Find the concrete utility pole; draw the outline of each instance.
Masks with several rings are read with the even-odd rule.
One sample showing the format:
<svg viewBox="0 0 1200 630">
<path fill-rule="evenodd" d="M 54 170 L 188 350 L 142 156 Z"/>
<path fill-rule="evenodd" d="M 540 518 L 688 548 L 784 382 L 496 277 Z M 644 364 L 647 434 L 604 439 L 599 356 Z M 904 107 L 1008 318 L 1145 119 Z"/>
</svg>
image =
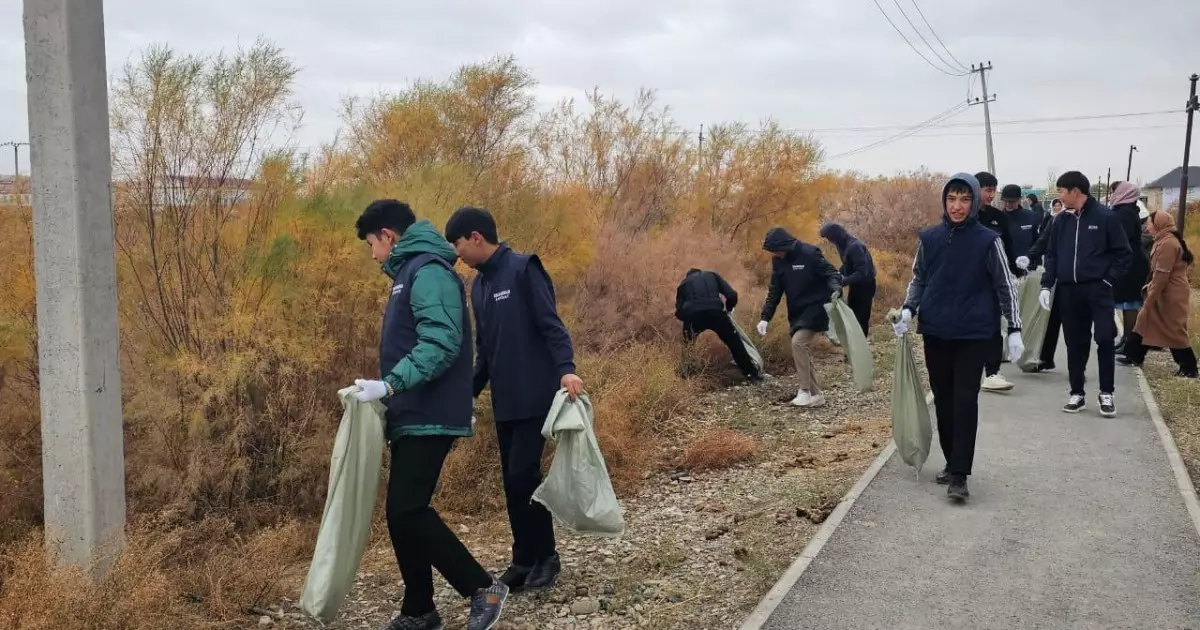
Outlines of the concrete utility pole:
<svg viewBox="0 0 1200 630">
<path fill-rule="evenodd" d="M 1135 145 L 1130 145 L 1128 157 L 1127 170 L 1126 181 L 1131 181 L 1131 176 L 1132 158 L 1133 152 L 1138 150 Z"/>
<path fill-rule="evenodd" d="M 1187 105 L 1187 120 L 1185 136 L 1185 144 L 1180 185 L 1179 207 L 1177 221 L 1177 228 L 1181 233 L 1185 233 L 1186 208 L 1187 194 L 1189 183 L 1188 171 L 1189 167 L 1190 151 L 1194 114 L 1200 107 L 1200 102 L 1197 97 L 1197 83 L 1200 79 L 1200 75 L 1194 73 L 1190 77 L 1190 93 Z"/>
<path fill-rule="evenodd" d="M 982 98 L 976 97 L 971 105 L 983 104 L 984 114 L 988 171 L 993 175 L 997 175 L 995 167 L 989 103 L 996 100 L 996 94 L 988 94 L 986 79 L 986 72 L 993 69 L 990 60 L 985 67 L 982 61 L 978 66 L 971 64 L 971 73 L 979 73 L 981 82 Z"/>
<path fill-rule="evenodd" d="M 95 577 L 102 575 L 123 543 L 125 495 L 113 215 L 111 201 L 111 166 L 102 0 L 24 0 L 24 16 L 30 131 L 43 463 L 46 543 L 62 562 L 91 568 Z"/>
</svg>

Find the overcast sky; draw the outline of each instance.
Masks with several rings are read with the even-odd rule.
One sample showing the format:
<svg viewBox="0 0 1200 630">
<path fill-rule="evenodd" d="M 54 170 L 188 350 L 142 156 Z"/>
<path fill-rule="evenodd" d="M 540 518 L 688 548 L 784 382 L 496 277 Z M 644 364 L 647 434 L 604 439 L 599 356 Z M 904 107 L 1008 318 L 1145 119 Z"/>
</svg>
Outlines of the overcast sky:
<svg viewBox="0 0 1200 630">
<path fill-rule="evenodd" d="M 397 2 L 393 0 L 313 0 L 311 9 L 293 0 L 105 0 L 108 66 L 113 72 L 151 43 L 165 42 L 184 52 L 217 52 L 264 36 L 285 49 L 302 68 L 296 91 L 307 113 L 297 144 L 315 147 L 336 133 L 340 97 L 399 87 L 416 78 L 443 78 L 461 64 L 484 60 L 496 54 L 512 54 L 539 79 L 538 98 L 547 106 L 566 96 L 580 97 L 592 85 L 626 98 L 640 87 L 654 88 L 685 127 L 736 120 L 754 123 L 771 116 L 790 129 L 897 126 L 868 132 L 818 132 L 828 157 L 863 147 L 953 107 L 967 97 L 968 79 L 936 72 L 909 47 L 870 0 L 444 0 L 440 2 Z M 999 96 L 990 111 L 994 122 L 1180 110 L 1187 99 L 1187 75 L 1200 71 L 1200 0 L 915 0 L 952 55 L 965 64 L 991 60 L 988 88 Z M 1050 170 L 1080 169 L 1093 177 L 1112 167 L 1115 180 L 1123 177 L 1129 144 L 1137 144 L 1132 178 L 1152 180 L 1182 162 L 1184 114 L 995 125 L 995 158 L 1000 182 L 1044 185 Z M 986 168 L 982 106 L 971 107 L 935 129 L 847 157 L 827 159 L 826 166 L 883 175 L 924 166 L 937 171 L 980 170 Z M 28 138 L 21 1 L 4 0 L 0 9 L 0 142 Z M 927 30 L 911 0 L 878 0 L 879 5 L 933 63 L 939 63 L 900 13 L 897 2 L 943 57 L 954 63 Z M 0 174 L 11 171 L 11 157 L 0 153 Z"/>
</svg>

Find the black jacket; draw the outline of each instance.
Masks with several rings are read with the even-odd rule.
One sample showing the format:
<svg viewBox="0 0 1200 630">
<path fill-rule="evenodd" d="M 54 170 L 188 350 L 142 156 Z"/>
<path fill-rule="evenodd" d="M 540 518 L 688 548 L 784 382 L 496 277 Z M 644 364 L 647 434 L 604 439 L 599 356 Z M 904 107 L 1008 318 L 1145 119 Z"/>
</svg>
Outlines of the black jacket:
<svg viewBox="0 0 1200 630">
<path fill-rule="evenodd" d="M 1115 213 L 1109 208 L 1089 197 L 1081 210 L 1076 212 L 1063 212 L 1052 222 L 1045 255 L 1045 272 L 1042 279 L 1042 287 L 1049 288 L 1057 284 L 1083 284 L 1102 281 L 1113 287 L 1128 271 L 1132 257 L 1128 240 Z"/>
<path fill-rule="evenodd" d="M 790 330 L 792 334 L 801 329 L 824 332 L 828 329 L 828 315 L 823 306 L 831 300 L 832 294 L 841 290 L 840 274 L 827 260 L 818 247 L 798 241 L 782 228 L 773 228 L 767 235 L 763 246 L 764 250 L 772 252 L 785 252 L 784 257 L 773 259 L 770 286 L 761 315 L 763 321 L 771 321 L 781 300 L 786 297 Z"/>
<path fill-rule="evenodd" d="M 1036 213 L 1029 209 L 1019 208 L 1012 211 L 1007 212 L 1009 238 L 1011 246 L 1011 255 L 1015 264 L 1015 259 L 1023 256 L 1028 257 L 1031 249 L 1036 242 L 1039 234 L 1041 219 Z"/>
<path fill-rule="evenodd" d="M 1050 227 L 1056 216 L 1049 213 L 1046 213 L 1040 225 L 1037 241 L 1030 249 L 1029 256 L 1031 262 L 1030 269 L 1035 269 L 1043 264 L 1043 259 L 1047 248 L 1050 235 Z"/>
<path fill-rule="evenodd" d="M 871 254 L 865 244 L 860 240 L 847 232 L 843 226 L 837 223 L 828 223 L 821 228 L 820 235 L 835 245 L 842 260 L 842 265 L 839 271 L 842 277 L 841 281 L 844 286 L 876 286 L 876 271 Z"/>
<path fill-rule="evenodd" d="M 1142 227 L 1143 222 L 1139 215 L 1140 209 L 1135 203 L 1117 205 L 1111 209 L 1117 216 L 1130 245 L 1131 257 L 1129 271 L 1114 285 L 1113 298 L 1116 303 L 1142 301 L 1141 293 L 1143 286 L 1147 283 L 1150 272 L 1150 264 L 1148 255 L 1142 245 L 1143 232 Z"/>
<path fill-rule="evenodd" d="M 1016 256 L 1013 252 L 1014 250 L 1010 232 L 1008 215 L 1005 211 L 990 205 L 985 205 L 979 211 L 977 217 L 978 222 L 1000 235 L 1002 243 L 1010 269 L 1015 275 L 1018 271 L 1015 262 Z"/>
<path fill-rule="evenodd" d="M 734 310 L 738 301 L 738 294 L 717 272 L 695 269 L 691 269 L 677 288 L 675 314 L 677 319 L 685 321 L 700 314 L 717 313 Z"/>
</svg>

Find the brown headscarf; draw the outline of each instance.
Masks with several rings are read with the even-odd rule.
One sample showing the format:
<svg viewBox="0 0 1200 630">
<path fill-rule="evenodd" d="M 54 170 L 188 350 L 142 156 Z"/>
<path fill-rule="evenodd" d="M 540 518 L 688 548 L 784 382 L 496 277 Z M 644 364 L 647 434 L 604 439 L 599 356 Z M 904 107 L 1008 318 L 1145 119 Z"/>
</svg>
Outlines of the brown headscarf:
<svg viewBox="0 0 1200 630">
<path fill-rule="evenodd" d="M 1176 225 L 1175 219 L 1169 212 L 1163 211 L 1159 211 L 1151 215 L 1150 222 L 1152 226 L 1154 240 L 1158 241 L 1162 239 L 1173 235 Z"/>
</svg>

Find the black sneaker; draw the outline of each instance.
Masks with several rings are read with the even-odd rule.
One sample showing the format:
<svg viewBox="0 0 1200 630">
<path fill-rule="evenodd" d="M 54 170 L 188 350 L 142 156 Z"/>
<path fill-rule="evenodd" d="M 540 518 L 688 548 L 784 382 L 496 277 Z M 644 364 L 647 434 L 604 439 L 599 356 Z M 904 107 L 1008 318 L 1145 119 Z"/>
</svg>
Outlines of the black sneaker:
<svg viewBox="0 0 1200 630">
<path fill-rule="evenodd" d="M 1086 408 L 1086 404 L 1084 396 L 1076 394 L 1072 394 L 1070 397 L 1068 402 L 1063 406 L 1062 410 L 1067 413 L 1077 413 Z"/>
<path fill-rule="evenodd" d="M 532 567 L 523 566 L 514 564 L 509 566 L 499 579 L 503 583 L 510 588 L 511 592 L 516 592 L 520 590 L 525 586 L 527 578 L 532 570 Z"/>
<path fill-rule="evenodd" d="M 444 630 L 443 622 L 439 614 L 434 611 L 418 617 L 399 615 L 393 619 L 380 630 Z"/>
<path fill-rule="evenodd" d="M 1053 362 L 1044 362 L 1035 367 L 1034 372 L 1046 372 L 1055 370 L 1056 366 Z"/>
<path fill-rule="evenodd" d="M 1127 356 L 1123 355 L 1117 355 L 1115 361 L 1119 364 L 1123 366 L 1127 366 L 1140 367 L 1142 363 L 1134 361 Z"/>
<path fill-rule="evenodd" d="M 1200 373 L 1194 372 L 1187 372 L 1181 369 L 1176 372 L 1175 375 L 1176 377 L 1181 378 L 1195 379 L 1200 378 Z"/>
<path fill-rule="evenodd" d="M 754 374 L 746 377 L 747 382 L 752 385 L 757 385 L 763 383 L 764 379 L 762 375 L 758 374 Z"/>
<path fill-rule="evenodd" d="M 525 587 L 532 589 L 550 588 L 554 586 L 561 572 L 561 563 L 558 554 L 553 554 L 544 560 L 535 564 L 525 581 Z"/>
<path fill-rule="evenodd" d="M 965 475 L 955 474 L 951 474 L 947 491 L 947 496 L 951 499 L 959 502 L 963 502 L 970 496 Z"/>
<path fill-rule="evenodd" d="M 509 587 L 502 582 L 495 580 L 492 585 L 484 589 L 479 589 L 471 598 L 467 626 L 467 630 L 491 630 L 499 621 L 504 604 L 510 591 Z"/>
<path fill-rule="evenodd" d="M 1098 397 L 1101 415 L 1105 417 L 1113 417 L 1116 415 L 1113 394 L 1109 393 L 1101 393 Z"/>
<path fill-rule="evenodd" d="M 936 475 L 934 480 L 936 484 L 941 485 L 945 485 L 950 484 L 951 476 L 947 469 L 944 469 Z"/>
</svg>

